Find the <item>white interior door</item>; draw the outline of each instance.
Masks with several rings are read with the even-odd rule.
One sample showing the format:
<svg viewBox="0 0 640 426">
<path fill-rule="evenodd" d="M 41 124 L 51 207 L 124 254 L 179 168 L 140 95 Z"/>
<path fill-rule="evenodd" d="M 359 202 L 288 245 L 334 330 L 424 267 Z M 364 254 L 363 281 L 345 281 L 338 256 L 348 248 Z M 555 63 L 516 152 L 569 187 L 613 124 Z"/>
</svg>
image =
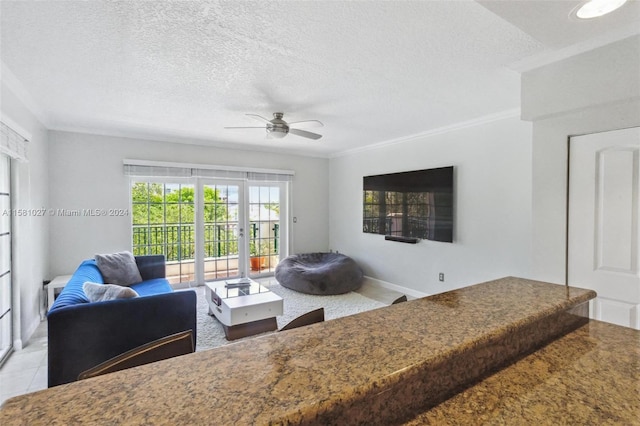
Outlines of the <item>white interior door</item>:
<svg viewBox="0 0 640 426">
<path fill-rule="evenodd" d="M 640 128 L 626 129 L 570 138 L 569 181 L 568 256 L 567 263 L 568 285 L 592 289 L 598 293 L 598 297 L 591 303 L 591 316 L 596 319 L 624 326 L 640 329 L 640 277 L 638 268 L 640 262 L 638 244 L 640 239 L 639 226 L 639 170 Z"/>
</svg>

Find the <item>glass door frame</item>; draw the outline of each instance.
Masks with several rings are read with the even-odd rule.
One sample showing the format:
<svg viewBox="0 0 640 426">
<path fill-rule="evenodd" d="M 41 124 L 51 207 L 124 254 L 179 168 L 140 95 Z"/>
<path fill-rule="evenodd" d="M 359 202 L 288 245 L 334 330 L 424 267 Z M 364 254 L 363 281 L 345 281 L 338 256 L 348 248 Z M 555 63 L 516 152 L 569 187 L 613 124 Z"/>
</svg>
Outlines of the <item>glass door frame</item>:
<svg viewBox="0 0 640 426">
<path fill-rule="evenodd" d="M 278 255 L 278 262 L 282 261 L 287 256 L 289 249 L 289 187 L 288 182 L 278 181 L 262 181 L 250 180 L 246 182 L 247 186 L 245 193 L 245 204 L 249 209 L 250 203 L 250 188 L 260 186 L 279 187 L 279 229 L 278 242 L 279 246 Z M 250 252 L 249 248 L 250 238 L 246 238 L 246 255 L 247 261 L 245 266 L 248 276 L 252 278 L 259 278 L 273 275 L 275 272 L 269 269 L 265 272 L 259 271 L 255 273 L 251 270 L 249 262 L 250 258 Z M 246 216 L 247 222 L 246 224 L 247 236 L 250 231 L 249 229 L 250 223 L 250 213 L 248 210 Z"/>
<path fill-rule="evenodd" d="M 258 181 L 239 179 L 206 178 L 200 177 L 195 180 L 196 195 L 195 200 L 196 222 L 195 277 L 195 284 L 200 285 L 207 281 L 215 281 L 225 279 L 205 280 L 205 250 L 204 185 L 237 185 L 239 198 L 238 209 L 238 277 L 244 277 L 259 278 L 273 275 L 273 271 L 253 273 L 250 267 L 250 187 L 255 186 L 264 186 L 279 187 L 279 231 L 278 240 L 279 244 L 278 261 L 282 260 L 288 254 L 289 248 L 289 186 L 287 182 Z"/>
<path fill-rule="evenodd" d="M 267 187 L 277 187 L 279 192 L 278 197 L 279 208 L 278 223 L 278 262 L 287 256 L 291 247 L 291 218 L 290 212 L 292 183 L 290 179 L 281 180 L 277 178 L 273 180 L 247 177 L 183 176 L 140 176 L 130 175 L 129 184 L 129 198 L 132 211 L 131 232 L 132 252 L 135 251 L 134 229 L 135 223 L 133 211 L 135 206 L 132 190 L 134 183 L 141 183 L 176 184 L 193 186 L 194 190 L 193 204 L 194 214 L 194 248 L 193 281 L 188 281 L 172 284 L 175 288 L 180 288 L 204 285 L 205 281 L 215 281 L 234 277 L 223 277 L 205 280 L 206 229 L 205 218 L 205 185 L 234 185 L 238 187 L 238 277 L 248 277 L 257 278 L 274 275 L 275 268 L 270 268 L 265 271 L 260 270 L 255 274 L 251 272 L 250 263 L 250 232 L 249 190 L 252 186 Z M 270 248 L 268 253 L 273 253 Z"/>
<path fill-rule="evenodd" d="M 200 177 L 195 179 L 196 194 L 195 201 L 196 223 L 195 275 L 195 281 L 196 285 L 202 285 L 207 281 L 217 281 L 222 279 L 209 280 L 205 280 L 205 232 L 204 209 L 204 189 L 205 185 L 213 185 L 238 186 L 238 232 L 237 236 L 238 248 L 238 275 L 227 277 L 228 278 L 246 277 L 248 260 L 244 248 L 246 244 L 245 239 L 245 231 L 247 228 L 248 219 L 245 210 L 246 209 L 245 180 L 239 179 L 204 178 Z"/>
</svg>

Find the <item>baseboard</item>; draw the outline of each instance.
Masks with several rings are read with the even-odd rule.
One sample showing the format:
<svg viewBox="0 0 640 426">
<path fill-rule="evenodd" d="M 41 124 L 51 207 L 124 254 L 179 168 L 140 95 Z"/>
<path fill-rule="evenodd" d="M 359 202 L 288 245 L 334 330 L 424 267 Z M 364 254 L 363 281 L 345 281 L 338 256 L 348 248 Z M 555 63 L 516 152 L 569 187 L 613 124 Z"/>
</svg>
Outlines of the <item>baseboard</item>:
<svg viewBox="0 0 640 426">
<path fill-rule="evenodd" d="M 23 346 L 22 339 L 14 339 L 13 344 L 13 350 L 15 351 L 22 350 L 23 348 Z"/>
<path fill-rule="evenodd" d="M 37 328 L 41 323 L 39 315 L 36 316 L 27 329 L 25 335 L 21 335 L 20 338 L 16 338 L 13 342 L 13 346 L 14 350 L 22 350 L 26 345 L 29 341 L 32 336 L 35 332 Z"/>
<path fill-rule="evenodd" d="M 27 336 L 26 340 L 23 336 L 22 340 L 24 344 L 27 344 L 35 332 L 38 327 L 41 323 L 40 317 L 39 315 L 35 317 L 34 317 L 33 321 L 32 321 L 27 330 Z"/>
<path fill-rule="evenodd" d="M 640 304 L 630 303 L 599 296 L 597 298 L 590 300 L 590 317 L 597 320 L 635 329 L 640 330 Z"/>
<path fill-rule="evenodd" d="M 401 286 L 394 284 L 381 280 L 367 276 L 364 276 L 365 281 L 370 284 L 400 292 L 414 298 L 420 298 L 425 297 L 430 295 L 417 290 Z"/>
</svg>

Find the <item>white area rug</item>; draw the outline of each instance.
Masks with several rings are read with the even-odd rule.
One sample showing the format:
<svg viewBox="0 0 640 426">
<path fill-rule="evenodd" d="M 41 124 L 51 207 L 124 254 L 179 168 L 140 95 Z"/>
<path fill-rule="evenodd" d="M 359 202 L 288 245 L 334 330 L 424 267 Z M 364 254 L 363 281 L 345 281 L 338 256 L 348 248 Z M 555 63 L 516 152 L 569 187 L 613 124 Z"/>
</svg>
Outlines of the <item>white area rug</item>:
<svg viewBox="0 0 640 426">
<path fill-rule="evenodd" d="M 325 314 L 325 321 L 354 314 L 386 306 L 387 305 L 354 292 L 341 295 L 318 296 L 300 293 L 283 287 L 273 281 L 267 285 L 273 292 L 284 298 L 284 314 L 277 317 L 278 328 L 280 328 L 295 318 L 305 313 L 324 306 Z M 204 294 L 204 285 L 195 289 L 198 295 L 197 312 L 197 335 L 196 350 L 199 351 L 213 348 L 242 340 L 256 337 L 267 333 L 236 340 L 232 342 L 226 340 L 222 326 L 214 317 L 208 315 L 208 307 Z"/>
</svg>

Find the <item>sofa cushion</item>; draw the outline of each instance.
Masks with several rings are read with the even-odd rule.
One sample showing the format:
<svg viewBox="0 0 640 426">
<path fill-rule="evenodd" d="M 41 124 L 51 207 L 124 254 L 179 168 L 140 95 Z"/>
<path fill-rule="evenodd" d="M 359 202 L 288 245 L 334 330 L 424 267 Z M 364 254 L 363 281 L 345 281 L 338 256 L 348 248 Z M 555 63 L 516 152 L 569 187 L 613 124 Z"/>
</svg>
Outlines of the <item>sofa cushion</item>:
<svg viewBox="0 0 640 426">
<path fill-rule="evenodd" d="M 148 280 L 135 284 L 129 287 L 136 291 L 139 296 L 145 296 L 157 294 L 162 293 L 169 293 L 173 292 L 173 289 L 165 278 L 157 278 Z"/>
<path fill-rule="evenodd" d="M 85 282 L 83 285 L 83 290 L 90 302 L 98 302 L 111 300 L 132 298 L 138 296 L 138 293 L 134 290 L 128 287 L 111 284 L 104 284 L 89 282 Z"/>
<path fill-rule="evenodd" d="M 132 284 L 141 282 L 142 278 L 139 271 L 134 257 L 131 252 L 123 251 L 123 252 L 108 254 L 99 254 L 95 255 L 96 263 L 102 274 L 104 282 L 110 284 L 116 284 L 122 286 L 129 286 Z"/>
<path fill-rule="evenodd" d="M 104 283 L 101 273 L 96 264 L 95 260 L 90 259 L 82 262 L 71 277 L 69 281 L 55 300 L 49 312 L 56 310 L 63 307 L 75 305 L 79 303 L 90 303 L 82 287 L 85 282 Z"/>
<path fill-rule="evenodd" d="M 58 309 L 79 304 L 91 303 L 83 290 L 83 285 L 86 281 L 97 283 L 103 283 L 105 282 L 94 258 L 82 262 L 76 270 L 65 287 L 57 297 L 47 315 L 52 312 Z M 129 286 L 141 296 L 147 296 L 164 293 L 171 293 L 173 290 L 166 278 L 154 278 Z"/>
</svg>

